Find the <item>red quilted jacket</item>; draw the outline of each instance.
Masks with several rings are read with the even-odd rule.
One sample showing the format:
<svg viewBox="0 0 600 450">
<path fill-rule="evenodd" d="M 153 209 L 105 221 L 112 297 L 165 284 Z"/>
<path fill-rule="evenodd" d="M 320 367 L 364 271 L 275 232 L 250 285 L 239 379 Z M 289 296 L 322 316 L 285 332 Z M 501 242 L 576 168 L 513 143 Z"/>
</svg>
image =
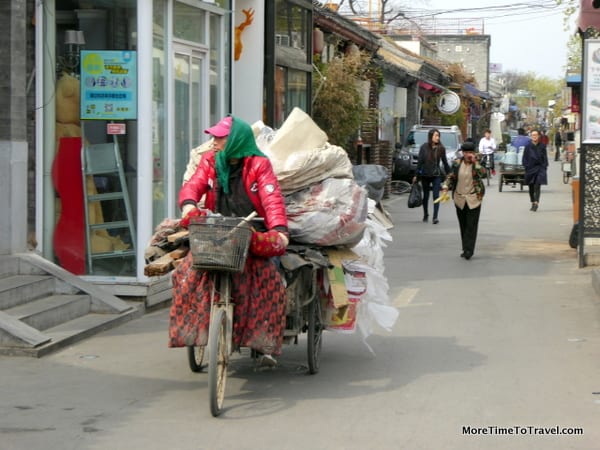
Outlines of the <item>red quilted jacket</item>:
<svg viewBox="0 0 600 450">
<path fill-rule="evenodd" d="M 277 227 L 287 227 L 287 221 L 285 203 L 278 183 L 271 164 L 268 158 L 259 156 L 244 157 L 244 164 L 242 175 L 246 191 L 259 216 L 264 218 L 266 227 L 270 229 Z M 206 193 L 205 208 L 215 211 L 216 195 L 217 178 L 215 164 L 215 154 L 213 150 L 203 154 L 194 175 L 183 186 L 180 192 L 178 205 L 182 207 L 185 202 L 191 200 L 197 203 Z"/>
</svg>

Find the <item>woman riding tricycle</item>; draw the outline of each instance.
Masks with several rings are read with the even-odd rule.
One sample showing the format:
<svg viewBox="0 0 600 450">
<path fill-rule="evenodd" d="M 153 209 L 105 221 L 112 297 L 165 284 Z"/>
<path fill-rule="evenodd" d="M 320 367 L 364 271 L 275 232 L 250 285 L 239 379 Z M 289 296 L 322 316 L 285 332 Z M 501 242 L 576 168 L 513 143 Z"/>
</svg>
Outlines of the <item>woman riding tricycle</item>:
<svg viewBox="0 0 600 450">
<path fill-rule="evenodd" d="M 202 156 L 196 172 L 188 182 L 183 185 L 179 197 L 179 204 L 182 209 L 182 226 L 186 225 L 191 217 L 206 214 L 196 205 L 205 194 L 205 209 L 227 216 L 245 217 L 255 210 L 264 220 L 264 230 L 256 232 L 251 241 L 256 242 L 261 238 L 270 244 L 270 248 L 265 248 L 262 255 L 249 254 L 243 273 L 233 275 L 232 297 L 236 299 L 235 310 L 236 325 L 233 336 L 234 345 L 250 347 L 262 353 L 266 362 L 274 362 L 274 357 L 280 353 L 285 323 L 285 289 L 279 272 L 270 256 L 280 255 L 284 253 L 288 243 L 285 204 L 277 180 L 267 157 L 257 148 L 251 127 L 240 119 L 229 116 L 204 132 L 212 135 L 214 140 L 213 149 Z M 175 270 L 173 276 L 173 302 L 170 313 L 169 347 L 206 345 L 208 334 L 210 307 L 207 296 L 208 292 L 207 272 L 194 269 L 191 252 Z"/>
<path fill-rule="evenodd" d="M 211 217 L 215 212 L 224 217 L 251 217 L 256 213 L 262 220 L 258 222 L 253 221 L 248 253 L 241 271 L 217 275 L 218 282 L 227 286 L 225 295 L 222 287 L 216 289 L 215 271 L 198 269 L 194 263 L 193 250 L 176 268 L 173 275 L 173 301 L 170 311 L 169 334 L 169 347 L 204 348 L 209 343 L 215 307 L 232 301 L 231 342 L 226 344 L 233 350 L 249 346 L 261 365 L 276 366 L 276 357 L 280 354 L 285 332 L 287 299 L 285 284 L 274 257 L 284 255 L 289 241 L 285 203 L 270 161 L 257 147 L 251 126 L 237 117 L 227 116 L 214 126 L 204 131 L 213 137 L 212 149 L 202 155 L 195 173 L 182 187 L 179 197 L 179 205 L 182 210 L 181 226 L 203 222 L 202 216 Z M 214 416 L 219 414 L 222 401 L 222 391 L 218 402 L 210 407 Z M 226 363 L 212 354 L 210 358 L 226 372 Z M 203 209 L 197 205 L 204 198 Z M 319 331 L 322 327 L 320 320 L 316 326 Z"/>
</svg>

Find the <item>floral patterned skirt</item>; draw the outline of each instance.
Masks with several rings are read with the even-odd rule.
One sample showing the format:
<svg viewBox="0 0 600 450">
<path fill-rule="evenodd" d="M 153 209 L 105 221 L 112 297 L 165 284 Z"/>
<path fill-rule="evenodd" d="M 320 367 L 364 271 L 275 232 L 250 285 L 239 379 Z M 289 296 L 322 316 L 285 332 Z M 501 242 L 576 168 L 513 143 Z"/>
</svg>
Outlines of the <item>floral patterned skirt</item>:
<svg viewBox="0 0 600 450">
<path fill-rule="evenodd" d="M 275 265 L 270 259 L 258 258 L 248 255 L 244 272 L 232 274 L 232 299 L 235 304 L 234 309 L 233 347 L 249 347 L 258 351 L 276 356 L 280 354 L 285 326 L 286 293 L 282 278 Z M 169 347 L 198 346 L 207 345 L 210 319 L 210 296 L 212 281 L 208 272 L 193 267 L 191 251 L 173 272 L 173 298 L 169 320 Z"/>
</svg>

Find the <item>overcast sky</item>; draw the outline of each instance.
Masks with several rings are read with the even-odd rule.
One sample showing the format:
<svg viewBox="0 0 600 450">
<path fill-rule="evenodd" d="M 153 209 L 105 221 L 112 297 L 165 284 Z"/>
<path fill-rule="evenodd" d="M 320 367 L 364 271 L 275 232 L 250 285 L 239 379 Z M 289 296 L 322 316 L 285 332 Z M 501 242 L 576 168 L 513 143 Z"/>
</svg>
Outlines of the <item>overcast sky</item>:
<svg viewBox="0 0 600 450">
<path fill-rule="evenodd" d="M 435 14 L 436 18 L 465 18 L 472 17 L 484 19 L 485 34 L 491 35 L 490 62 L 501 64 L 503 71 L 514 70 L 521 72 L 535 72 L 537 76 L 546 76 L 550 78 L 564 78 L 567 54 L 567 44 L 570 34 L 575 32 L 575 15 L 571 19 L 570 31 L 563 31 L 564 7 L 558 7 L 554 0 L 545 0 L 517 2 L 511 3 L 505 0 L 422 0 L 409 2 L 410 7 L 405 10 L 406 17 L 414 17 L 444 11 L 444 14 Z"/>
</svg>

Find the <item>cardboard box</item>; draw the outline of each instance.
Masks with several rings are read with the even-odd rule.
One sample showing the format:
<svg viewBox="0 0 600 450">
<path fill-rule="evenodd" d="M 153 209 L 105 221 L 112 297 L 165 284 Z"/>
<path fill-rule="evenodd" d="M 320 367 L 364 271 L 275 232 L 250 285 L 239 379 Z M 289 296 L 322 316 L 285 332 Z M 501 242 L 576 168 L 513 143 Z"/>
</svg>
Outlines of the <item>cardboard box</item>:
<svg viewBox="0 0 600 450">
<path fill-rule="evenodd" d="M 360 300 L 361 299 L 350 297 L 347 305 L 345 305 L 339 308 L 336 308 L 330 303 L 327 309 L 327 327 L 332 330 L 350 332 L 354 332 L 356 327 L 357 314 L 357 310 Z"/>
</svg>

